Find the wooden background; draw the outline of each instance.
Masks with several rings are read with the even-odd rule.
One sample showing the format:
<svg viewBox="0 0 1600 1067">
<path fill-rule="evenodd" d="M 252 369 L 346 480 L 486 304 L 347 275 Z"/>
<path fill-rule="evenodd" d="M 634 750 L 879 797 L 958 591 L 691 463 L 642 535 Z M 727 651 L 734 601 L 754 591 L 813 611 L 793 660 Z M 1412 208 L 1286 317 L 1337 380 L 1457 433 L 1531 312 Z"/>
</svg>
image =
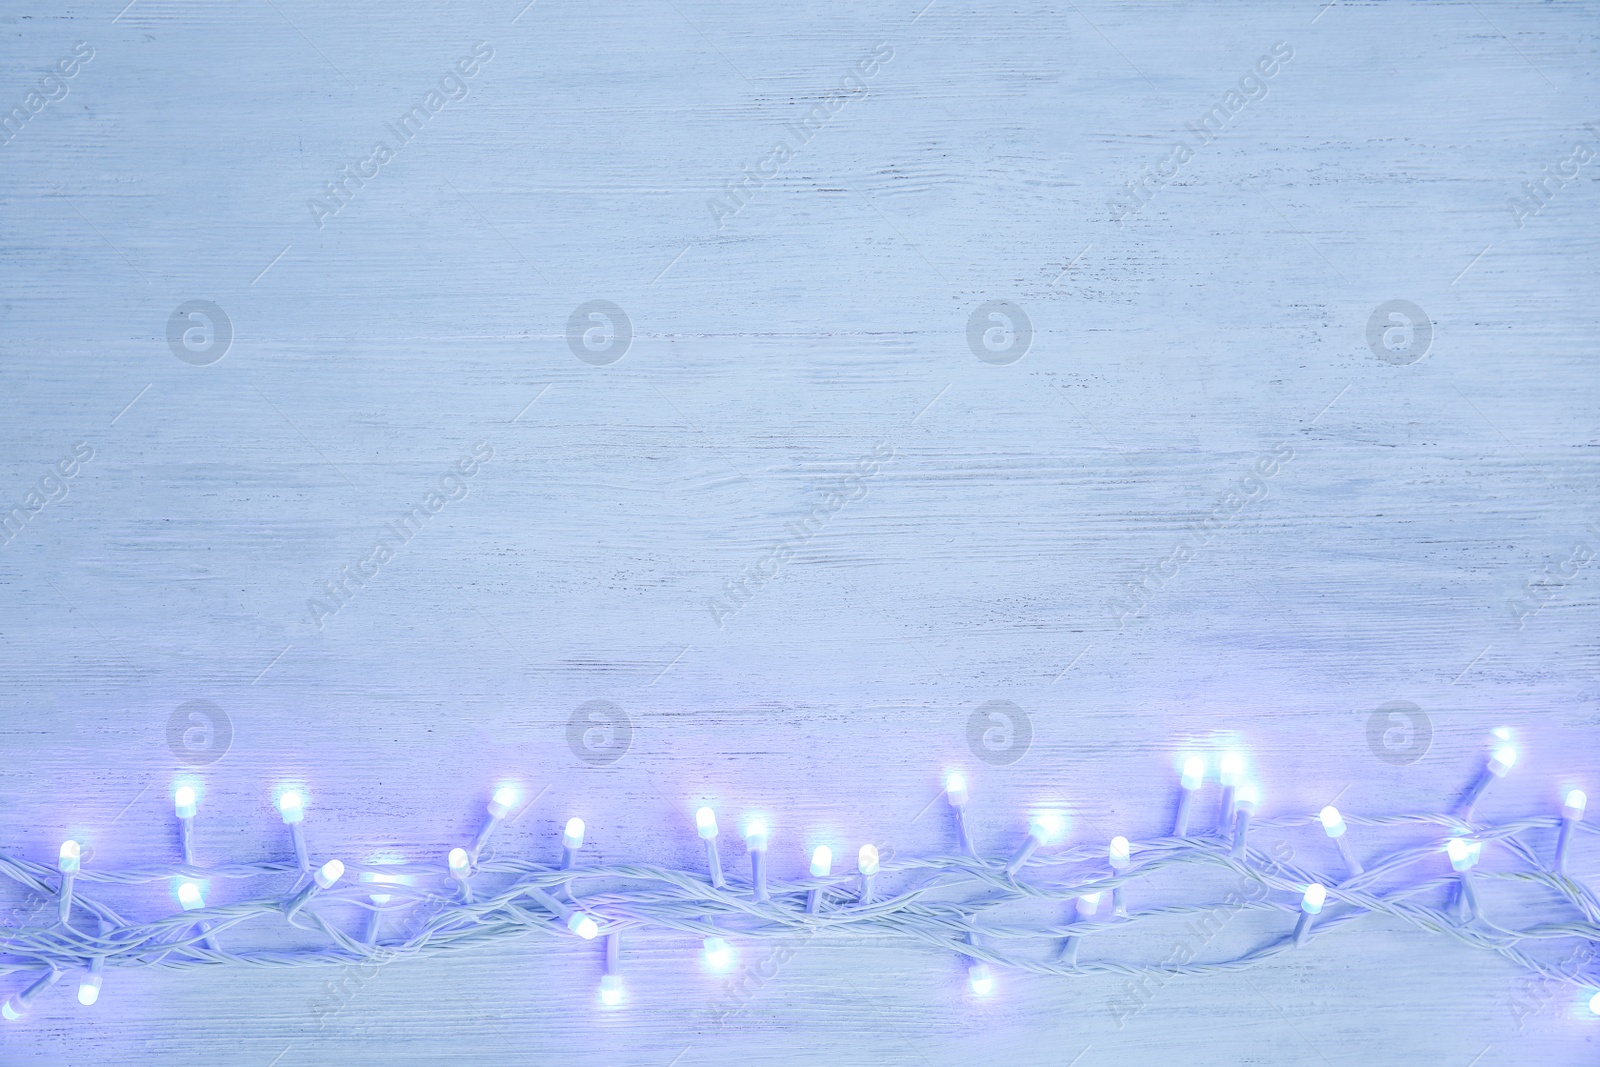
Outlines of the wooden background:
<svg viewBox="0 0 1600 1067">
<path fill-rule="evenodd" d="M 73 832 L 109 867 L 172 858 L 171 778 L 203 759 L 202 861 L 284 855 L 270 790 L 289 778 L 308 785 L 313 852 L 434 858 L 473 831 L 491 786 L 510 777 L 543 798 L 502 836 L 503 849 L 553 857 L 564 818 L 585 816 L 594 858 L 698 864 L 693 805 L 771 814 L 775 872 L 799 873 L 807 843 L 879 840 L 907 854 L 951 847 L 939 776 L 966 767 L 980 845 L 1009 852 L 1041 797 L 1070 803 L 1078 841 L 1166 830 L 1177 751 L 1231 737 L 1250 749 L 1268 812 L 1440 810 L 1480 766 L 1489 727 L 1515 726 L 1526 757 L 1483 807 L 1490 816 L 1549 811 L 1599 756 L 1595 568 L 1569 562 L 1596 545 L 1595 160 L 1520 219 L 1511 201 L 1583 143 L 1599 150 L 1595 7 L 1578 3 L 972 4 L 949 0 L 757 6 L 700 0 L 419 5 L 117 1 L 7 8 L 2 106 L 16 107 L 81 40 L 94 54 L 0 149 L 4 494 L 13 507 L 82 441 L 94 455 L 0 550 L 0 838 L 5 852 L 44 861 Z M 973 1003 L 957 960 L 913 946 L 817 939 L 722 1025 L 707 1013 L 720 991 L 685 938 L 636 938 L 624 947 L 629 1007 L 598 1011 L 594 947 L 527 942 L 472 956 L 388 965 L 340 1012 L 319 1016 L 325 970 L 115 971 L 93 1011 L 62 985 L 0 1039 L 5 1064 L 1050 1064 L 1592 1063 L 1600 1027 L 1562 996 L 1530 1003 L 1511 966 L 1445 939 L 1372 920 L 1249 974 L 1173 981 L 1119 1029 L 1113 979 L 1003 976 L 992 1001 Z M 1294 52 L 1254 101 L 1120 224 L 1107 204 L 1282 41 Z M 308 204 L 481 41 L 493 58 L 320 228 Z M 494 457 L 321 626 L 308 602 L 482 441 Z M 707 205 L 881 43 L 893 56 L 735 216 L 718 222 Z M 968 347 L 968 316 L 991 299 L 1021 306 L 1034 331 L 1025 357 L 996 366 Z M 191 299 L 220 305 L 235 335 L 221 360 L 197 367 L 168 346 L 168 319 Z M 1395 365 L 1368 347 L 1368 318 L 1396 298 L 1420 305 L 1434 326 L 1426 355 Z M 592 299 L 626 310 L 632 346 L 609 366 L 575 358 L 567 319 Z M 1368 741 L 1373 711 L 1402 700 L 1428 716 L 1432 744 L 1415 763 L 1385 762 Z M 990 700 L 1023 709 L 1032 741 L 993 766 L 969 748 L 969 718 Z M 606 766 L 568 744 L 569 720 L 592 700 L 628 715 L 629 749 Z M 220 708 L 230 734 L 179 741 L 168 727 L 191 700 Z M 1293 456 L 1242 507 L 1230 496 L 1274 448 Z M 1164 561 L 1220 506 L 1225 521 L 1174 575 Z M 1119 618 L 1129 584 L 1165 571 L 1141 612 Z M 1535 913 L 1511 892 L 1488 902 L 1511 925 Z M 1312 867 L 1337 863 L 1312 832 L 1294 845 Z M 843 481 L 873 451 L 892 456 L 859 483 Z M 744 579 L 736 613 L 710 606 Z"/>
</svg>

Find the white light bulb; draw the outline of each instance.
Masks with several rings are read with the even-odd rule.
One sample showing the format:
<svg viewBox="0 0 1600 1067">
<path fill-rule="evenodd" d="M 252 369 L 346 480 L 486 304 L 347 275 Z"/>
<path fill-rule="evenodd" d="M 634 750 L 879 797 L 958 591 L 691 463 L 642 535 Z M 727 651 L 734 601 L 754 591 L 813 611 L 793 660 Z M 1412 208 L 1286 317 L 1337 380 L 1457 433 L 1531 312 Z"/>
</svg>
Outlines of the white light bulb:
<svg viewBox="0 0 1600 1067">
<path fill-rule="evenodd" d="M 832 853 L 831 848 L 822 844 L 814 849 L 810 865 L 810 870 L 813 877 L 826 877 L 831 873 Z"/>
<path fill-rule="evenodd" d="M 1328 837 L 1337 838 L 1343 835 L 1347 828 L 1340 812 L 1334 807 L 1330 805 L 1323 808 L 1318 816 Z"/>
<path fill-rule="evenodd" d="M 325 890 L 341 879 L 345 871 L 344 863 L 337 859 L 333 859 L 326 862 L 314 875 L 314 881 L 318 887 Z"/>
<path fill-rule="evenodd" d="M 470 857 L 464 848 L 456 847 L 451 849 L 448 855 L 448 864 L 451 875 L 458 878 L 465 877 L 470 870 Z"/>
<path fill-rule="evenodd" d="M 1181 786 L 1187 790 L 1194 790 L 1199 788 L 1203 782 L 1205 771 L 1205 762 L 1200 756 L 1190 756 L 1183 761 L 1181 773 Z"/>
<path fill-rule="evenodd" d="M 574 912 L 568 921 L 569 929 L 583 940 L 591 940 L 599 934 L 599 927 L 596 921 L 590 916 L 581 912 Z"/>
<path fill-rule="evenodd" d="M 735 956 L 734 949 L 727 941 L 719 937 L 711 937 L 704 940 L 703 947 L 703 955 L 705 964 L 709 970 L 720 973 L 729 970 L 733 964 Z"/>
<path fill-rule="evenodd" d="M 1569 791 L 1564 799 L 1563 811 L 1562 815 L 1564 819 L 1576 821 L 1583 818 L 1586 808 L 1586 795 L 1582 790 L 1574 789 Z"/>
<path fill-rule="evenodd" d="M 582 847 L 585 831 L 585 825 L 582 819 L 574 817 L 568 820 L 563 836 L 563 846 L 569 849 L 578 849 Z"/>
<path fill-rule="evenodd" d="M 1076 902 L 1076 910 L 1079 916 L 1086 917 L 1094 915 L 1098 909 L 1102 894 L 1098 892 L 1081 895 Z"/>
<path fill-rule="evenodd" d="M 1514 745 L 1508 743 L 1497 746 L 1493 751 L 1488 766 L 1489 771 L 1497 777 L 1503 777 L 1515 764 L 1518 756 L 1518 752 Z"/>
<path fill-rule="evenodd" d="M 183 819 L 195 817 L 197 810 L 197 791 L 193 786 L 185 784 L 177 787 L 174 792 L 174 804 L 177 817 Z"/>
<path fill-rule="evenodd" d="M 960 771 L 949 773 L 946 780 L 945 787 L 946 794 L 950 804 L 958 808 L 962 807 L 969 801 L 969 795 L 966 779 Z"/>
<path fill-rule="evenodd" d="M 504 785 L 497 788 L 487 808 L 488 814 L 495 820 L 504 819 L 511 809 L 517 805 L 519 794 L 515 786 Z"/>
<path fill-rule="evenodd" d="M 619 1005 L 623 1001 L 624 993 L 621 975 L 609 974 L 602 976 L 599 989 L 599 998 L 604 1005 L 611 1007 Z"/>
<path fill-rule="evenodd" d="M 753 817 L 747 821 L 745 828 L 745 835 L 748 848 L 752 850 L 764 850 L 767 846 L 768 829 L 765 820 L 759 817 Z"/>
<path fill-rule="evenodd" d="M 973 993 L 978 996 L 987 996 L 994 991 L 995 982 L 991 969 L 987 963 L 979 962 L 969 966 L 969 984 Z"/>
<path fill-rule="evenodd" d="M 1225 752 L 1221 758 L 1219 773 L 1221 784 L 1225 786 L 1237 786 L 1245 770 L 1245 760 L 1243 754 L 1235 751 Z"/>
<path fill-rule="evenodd" d="M 177 895 L 179 901 L 184 910 L 193 910 L 203 907 L 203 895 L 201 886 L 198 882 L 190 881 L 184 881 L 178 886 Z"/>
<path fill-rule="evenodd" d="M 1048 811 L 1037 814 L 1030 819 L 1030 833 L 1041 844 L 1048 844 L 1064 835 L 1067 827 L 1067 818 L 1059 812 Z"/>
<path fill-rule="evenodd" d="M 1246 783 L 1237 787 L 1236 804 L 1239 809 L 1247 811 L 1253 814 L 1259 805 L 1259 790 L 1253 783 Z"/>
<path fill-rule="evenodd" d="M 873 844 L 863 844 L 859 850 L 858 855 L 858 871 L 864 875 L 875 875 L 879 869 L 879 852 Z"/>
<path fill-rule="evenodd" d="M 79 843 L 74 840 L 67 840 L 62 843 L 59 850 L 58 869 L 63 873 L 75 873 L 80 869 L 81 851 Z"/>
<path fill-rule="evenodd" d="M 283 822 L 291 825 L 301 822 L 304 817 L 304 796 L 298 789 L 288 789 L 279 794 L 277 803 Z"/>
<path fill-rule="evenodd" d="M 1128 839 L 1122 836 L 1115 836 L 1111 841 L 1109 847 L 1109 861 L 1112 869 L 1120 869 L 1127 866 L 1130 862 L 1130 845 Z"/>
<path fill-rule="evenodd" d="M 88 974 L 81 980 L 77 995 L 78 1002 L 84 1006 L 92 1006 L 98 1001 L 103 982 L 103 976 L 99 974 Z"/>
<path fill-rule="evenodd" d="M 1321 911 L 1326 899 L 1326 888 L 1319 883 L 1311 883 L 1304 892 L 1301 907 L 1306 914 L 1315 915 Z"/>
<path fill-rule="evenodd" d="M 7 1021 L 17 1021 L 25 1011 L 25 1007 L 18 997 L 14 995 L 0 1005 L 0 1013 Z"/>
<path fill-rule="evenodd" d="M 710 807 L 700 807 L 696 813 L 696 823 L 699 836 L 704 839 L 715 839 L 719 833 L 715 814 Z"/>
<path fill-rule="evenodd" d="M 1471 842 L 1464 838 L 1456 837 L 1450 839 L 1446 845 L 1446 852 L 1453 868 L 1458 871 L 1465 871 L 1475 864 L 1481 849 L 1481 842 Z"/>
<path fill-rule="evenodd" d="M 1597 992 L 1590 1000 L 1588 1005 L 1591 1012 L 1600 1017 L 1600 992 Z"/>
</svg>

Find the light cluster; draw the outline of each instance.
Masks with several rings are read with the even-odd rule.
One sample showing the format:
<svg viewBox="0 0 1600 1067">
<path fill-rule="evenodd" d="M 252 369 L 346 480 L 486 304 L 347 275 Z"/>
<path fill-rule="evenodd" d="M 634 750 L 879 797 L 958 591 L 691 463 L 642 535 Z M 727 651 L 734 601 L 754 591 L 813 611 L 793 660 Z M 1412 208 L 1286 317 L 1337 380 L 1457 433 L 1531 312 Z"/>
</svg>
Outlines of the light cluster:
<svg viewBox="0 0 1600 1067">
<path fill-rule="evenodd" d="M 1210 763 L 1202 754 L 1182 755 L 1172 835 L 1134 843 L 1120 834 L 1104 845 L 1065 845 L 1071 820 L 1059 807 L 1032 812 L 1024 839 L 1006 860 L 980 855 L 967 824 L 969 782 L 957 771 L 944 782 L 958 853 L 903 860 L 861 844 L 853 871 L 835 872 L 832 847 L 814 847 L 807 877 L 784 880 L 768 872 L 770 826 L 762 815 L 750 815 L 741 824 L 749 877 L 724 873 L 716 812 L 701 806 L 693 817 L 707 857 L 704 872 L 633 864 L 581 864 L 587 827 L 575 816 L 562 828 L 559 864 L 495 857 L 488 848 L 495 829 L 522 801 L 515 785 L 496 788 L 472 844 L 441 849 L 443 863 L 407 863 L 397 857 L 313 863 L 305 835 L 307 797 L 300 786 L 283 786 L 275 796 L 295 859 L 204 867 L 195 864 L 194 845 L 203 782 L 181 779 L 172 792 L 182 863 L 115 872 L 86 868 L 80 841 L 63 841 L 54 867 L 0 855 L 0 871 L 55 908 L 53 923 L 5 930 L 0 973 L 32 979 L 0 1004 L 0 1016 L 13 1021 L 64 975 L 76 975 L 81 1005 L 97 1004 L 108 966 L 313 965 L 432 954 L 537 933 L 605 941 L 598 1000 L 607 1009 L 626 1001 L 619 942 L 627 930 L 654 929 L 700 938 L 703 966 L 722 974 L 738 965 L 738 944 L 808 931 L 901 936 L 953 952 L 966 962 L 969 991 L 980 998 L 996 992 L 1002 973 L 1160 975 L 1216 973 L 1262 962 L 1366 914 L 1386 915 L 1496 953 L 1545 978 L 1585 990 L 1589 976 L 1545 961 L 1526 949 L 1558 938 L 1600 941 L 1600 899 L 1565 873 L 1573 839 L 1585 825 L 1586 794 L 1568 789 L 1558 814 L 1495 824 L 1473 822 L 1472 813 L 1490 785 L 1516 765 L 1517 751 L 1508 731 L 1496 731 L 1487 763 L 1453 812 L 1347 818 L 1331 805 L 1312 815 L 1257 819 L 1262 797 L 1242 751 L 1220 752 L 1215 776 L 1222 789 L 1212 831 L 1192 832 Z M 1079 956 L 1096 935 L 1160 916 L 1245 907 L 1287 913 L 1279 934 L 1234 960 L 1148 964 Z M 1189 863 L 1240 874 L 1263 890 L 1260 900 L 1128 908 L 1128 890 L 1151 876 Z M 1573 920 L 1517 930 L 1483 918 L 1477 883 L 1490 878 L 1540 885 L 1580 913 Z M 1252 847 L 1251 833 L 1319 824 L 1338 852 L 1342 875 L 1316 875 Z M 88 889 L 170 880 L 179 910 L 147 921 L 127 919 Z M 296 951 L 228 950 L 220 944 L 248 922 L 269 918 L 327 938 L 327 946 Z M 1411 826 L 1431 834 L 1430 842 L 1359 861 L 1350 839 L 1350 826 Z M 1042 900 L 1072 906 L 1065 922 L 1032 925 L 991 921 L 1007 905 Z M 288 893 L 207 902 L 213 880 L 292 879 Z M 1487 873 L 1478 867 L 1487 848 L 1517 869 Z M 360 938 L 345 930 L 351 910 L 367 913 Z M 1600 1016 L 1600 989 L 1586 988 L 1591 1012 Z M 1553 848 L 1528 840 L 1554 830 Z"/>
</svg>

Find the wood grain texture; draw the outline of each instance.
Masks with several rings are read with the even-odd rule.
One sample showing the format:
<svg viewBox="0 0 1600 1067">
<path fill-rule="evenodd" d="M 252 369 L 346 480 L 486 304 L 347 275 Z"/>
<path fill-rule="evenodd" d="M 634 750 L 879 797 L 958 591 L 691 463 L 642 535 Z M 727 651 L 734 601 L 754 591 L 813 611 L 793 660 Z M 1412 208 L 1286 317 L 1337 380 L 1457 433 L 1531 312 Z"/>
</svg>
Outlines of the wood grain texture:
<svg viewBox="0 0 1600 1067">
<path fill-rule="evenodd" d="M 1526 759 L 1484 805 L 1490 815 L 1553 811 L 1557 786 L 1593 775 L 1600 750 L 1595 568 L 1579 567 L 1521 620 L 1511 606 L 1581 543 L 1598 546 L 1594 161 L 1521 220 L 1510 202 L 1581 142 L 1598 148 L 1594 9 L 1576 4 L 1370 3 L 746 5 L 689 0 L 403 5 L 112 3 L 0 13 L 7 110 L 82 40 L 95 54 L 0 150 L 4 488 L 9 508 L 81 441 L 94 458 L 0 550 L 0 848 L 43 860 L 67 832 L 87 835 L 97 863 L 128 865 L 172 854 L 170 716 L 187 701 L 212 700 L 231 721 L 230 748 L 203 773 L 202 860 L 283 854 L 271 785 L 299 776 L 314 797 L 307 826 L 316 854 L 434 856 L 472 832 L 491 784 L 509 776 L 548 793 L 503 836 L 507 848 L 553 857 L 561 821 L 583 814 L 596 858 L 698 864 L 692 803 L 771 813 L 774 870 L 799 872 L 807 840 L 886 841 L 903 853 L 949 847 L 939 774 L 967 767 L 979 843 L 1009 852 L 1033 801 L 1070 800 L 1084 841 L 1166 828 L 1177 749 L 1234 735 L 1250 748 L 1271 812 L 1436 810 L 1471 778 L 1489 726 L 1516 726 Z M 1108 1005 L 1120 982 L 1005 977 L 994 1001 L 974 1006 L 956 960 L 915 947 L 816 939 L 723 1025 L 687 939 L 640 937 L 625 946 L 629 1009 L 595 1011 L 596 952 L 530 943 L 477 956 L 392 964 L 319 1023 L 326 971 L 114 971 L 92 1012 L 58 989 L 0 1040 L 4 1064 L 966 1064 L 1590 1063 L 1600 1025 L 1553 1001 L 1518 1019 L 1516 970 L 1453 943 L 1375 920 L 1248 974 L 1173 981 L 1121 1029 Z M 1282 41 L 1294 52 L 1253 101 L 1120 225 L 1107 204 Z M 494 457 L 321 626 L 309 602 L 481 441 Z M 308 205 L 481 42 L 494 56 L 321 227 Z M 894 55 L 731 219 L 707 207 L 882 42 Z M 235 331 L 227 356 L 205 367 L 179 360 L 166 342 L 173 309 L 198 298 L 221 306 Z M 1035 332 L 1025 358 L 1004 367 L 974 357 L 967 318 L 990 299 L 1023 307 Z M 1390 299 L 1414 301 L 1434 324 L 1426 356 L 1394 366 L 1368 348 L 1368 317 Z M 576 359 L 566 335 L 573 309 L 602 298 L 626 310 L 632 347 L 606 367 Z M 1388 701 L 1412 701 L 1432 720 L 1431 751 L 1408 767 L 1375 758 L 1368 718 Z M 632 747 L 613 765 L 586 765 L 567 744 L 569 717 L 594 699 L 625 709 Z M 1030 716 L 1030 750 L 992 767 L 968 748 L 968 717 L 989 700 L 1012 701 Z M 1126 590 L 1189 541 L 1193 555 L 1129 616 Z M 1247 506 L 1224 503 L 1275 446 L 1292 455 Z M 842 506 L 828 497 L 874 448 L 893 452 Z M 827 515 L 775 568 L 762 562 L 820 507 Z M 1193 530 L 1221 506 L 1225 519 L 1202 545 Z M 743 581 L 737 612 L 711 606 Z"/>
</svg>

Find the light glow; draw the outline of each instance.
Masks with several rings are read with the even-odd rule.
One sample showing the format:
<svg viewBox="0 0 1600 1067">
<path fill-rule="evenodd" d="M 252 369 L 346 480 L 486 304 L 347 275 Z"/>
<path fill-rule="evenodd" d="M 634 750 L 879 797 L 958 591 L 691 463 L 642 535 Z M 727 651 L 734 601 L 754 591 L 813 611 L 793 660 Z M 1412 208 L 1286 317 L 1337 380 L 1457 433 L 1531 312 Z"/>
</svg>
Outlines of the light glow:
<svg viewBox="0 0 1600 1067">
<path fill-rule="evenodd" d="M 496 820 L 503 819 L 517 805 L 519 798 L 519 790 L 514 786 L 509 784 L 498 787 L 494 793 L 487 809 L 489 816 Z"/>
<path fill-rule="evenodd" d="M 753 851 L 766 850 L 768 842 L 768 828 L 765 819 L 760 817 L 753 817 L 746 821 L 745 830 L 745 836 L 748 848 Z"/>
<path fill-rule="evenodd" d="M 1338 809 L 1330 805 L 1323 808 L 1320 813 L 1319 818 L 1328 837 L 1337 838 L 1343 835 L 1347 828 L 1341 814 Z"/>
<path fill-rule="evenodd" d="M 582 847 L 585 831 L 585 825 L 582 819 L 574 817 L 568 820 L 563 835 L 563 844 L 565 848 L 577 850 Z"/>
<path fill-rule="evenodd" d="M 624 990 L 621 975 L 608 974 L 601 977 L 599 992 L 599 997 L 602 1003 L 610 1008 L 620 1005 L 624 998 Z"/>
<path fill-rule="evenodd" d="M 956 771 L 949 774 L 946 779 L 945 791 L 950 804 L 958 808 L 965 806 L 969 799 L 968 789 L 966 780 L 962 772 Z"/>
<path fill-rule="evenodd" d="M 79 843 L 74 840 L 67 840 L 62 843 L 59 850 L 58 869 L 63 873 L 75 873 L 80 869 L 81 852 Z"/>
<path fill-rule="evenodd" d="M 831 874 L 832 854 L 831 847 L 821 844 L 814 849 L 810 864 L 810 871 L 813 877 L 827 877 Z"/>
<path fill-rule="evenodd" d="M 21 1017 L 25 1009 L 23 1003 L 15 996 L 11 996 L 0 1007 L 0 1013 L 7 1021 L 16 1021 Z"/>
<path fill-rule="evenodd" d="M 1446 852 L 1453 868 L 1458 871 L 1465 871 L 1476 864 L 1481 853 L 1482 842 L 1474 841 L 1459 837 L 1449 839 L 1446 845 Z"/>
<path fill-rule="evenodd" d="M 192 880 L 180 883 L 177 889 L 177 897 L 184 910 L 194 910 L 204 906 L 202 885 Z"/>
<path fill-rule="evenodd" d="M 453 877 L 462 878 L 468 874 L 470 869 L 470 857 L 464 848 L 456 847 L 451 849 L 448 855 L 448 866 Z"/>
<path fill-rule="evenodd" d="M 858 869 L 861 874 L 870 876 L 876 874 L 879 869 L 879 852 L 873 844 L 863 844 L 859 850 L 858 855 Z"/>
<path fill-rule="evenodd" d="M 1564 799 L 1563 812 L 1563 818 L 1574 821 L 1583 819 L 1586 808 L 1586 795 L 1582 790 L 1574 789 L 1569 791 Z"/>
<path fill-rule="evenodd" d="M 181 819 L 194 818 L 197 812 L 197 790 L 193 785 L 183 784 L 177 787 L 174 792 L 174 804 L 177 817 Z"/>
<path fill-rule="evenodd" d="M 342 878 L 345 871 L 345 865 L 339 859 L 331 859 L 321 866 L 314 876 L 315 884 L 321 889 L 326 890 Z"/>
<path fill-rule="evenodd" d="M 1245 759 L 1242 753 L 1235 751 L 1230 751 L 1223 754 L 1220 761 L 1219 775 L 1222 786 L 1237 786 L 1245 770 Z"/>
<path fill-rule="evenodd" d="M 568 919 L 568 926 L 571 931 L 584 940 L 592 940 L 599 934 L 599 927 L 594 918 L 585 913 L 577 912 Z"/>
<path fill-rule="evenodd" d="M 97 1002 L 102 988 L 103 978 L 100 974 L 89 974 L 84 977 L 80 983 L 77 994 L 78 1002 L 84 1006 L 92 1006 Z"/>
<path fill-rule="evenodd" d="M 1050 843 L 1063 837 L 1067 831 L 1068 820 L 1064 814 L 1054 811 L 1045 811 L 1030 817 L 1030 833 L 1041 845 Z"/>
<path fill-rule="evenodd" d="M 1127 866 L 1130 862 L 1130 844 L 1127 838 L 1122 836 L 1117 836 L 1111 839 L 1109 846 L 1109 864 L 1114 869 L 1120 869 Z"/>
<path fill-rule="evenodd" d="M 291 788 L 280 793 L 277 799 L 277 803 L 283 822 L 290 825 L 300 823 L 304 817 L 304 797 L 300 790 Z"/>
<path fill-rule="evenodd" d="M 994 991 L 995 983 L 992 971 L 988 964 L 983 962 L 978 962 L 970 966 L 968 971 L 970 988 L 975 996 L 986 997 Z"/>
<path fill-rule="evenodd" d="M 1518 756 L 1518 752 L 1514 745 L 1508 743 L 1497 746 L 1493 751 L 1488 766 L 1489 771 L 1497 777 L 1503 777 L 1516 763 Z"/>
<path fill-rule="evenodd" d="M 705 938 L 703 945 L 703 957 L 706 967 L 714 973 L 724 973 L 732 968 L 735 958 L 735 950 L 725 939 L 718 937 Z"/>
<path fill-rule="evenodd" d="M 1190 756 L 1183 761 L 1181 773 L 1181 787 L 1191 791 L 1200 788 L 1203 781 L 1206 767 L 1204 759 L 1198 756 Z"/>
<path fill-rule="evenodd" d="M 1237 808 L 1253 814 L 1257 809 L 1260 799 L 1258 787 L 1252 783 L 1246 783 L 1238 787 L 1236 795 L 1236 804 Z"/>
<path fill-rule="evenodd" d="M 715 813 L 710 807 L 700 807 L 696 813 L 696 822 L 698 835 L 704 839 L 715 839 L 718 835 L 718 828 Z"/>
<path fill-rule="evenodd" d="M 1320 913 L 1326 900 L 1326 888 L 1319 883 L 1310 883 L 1304 892 L 1301 907 L 1306 914 L 1313 915 Z"/>
</svg>

